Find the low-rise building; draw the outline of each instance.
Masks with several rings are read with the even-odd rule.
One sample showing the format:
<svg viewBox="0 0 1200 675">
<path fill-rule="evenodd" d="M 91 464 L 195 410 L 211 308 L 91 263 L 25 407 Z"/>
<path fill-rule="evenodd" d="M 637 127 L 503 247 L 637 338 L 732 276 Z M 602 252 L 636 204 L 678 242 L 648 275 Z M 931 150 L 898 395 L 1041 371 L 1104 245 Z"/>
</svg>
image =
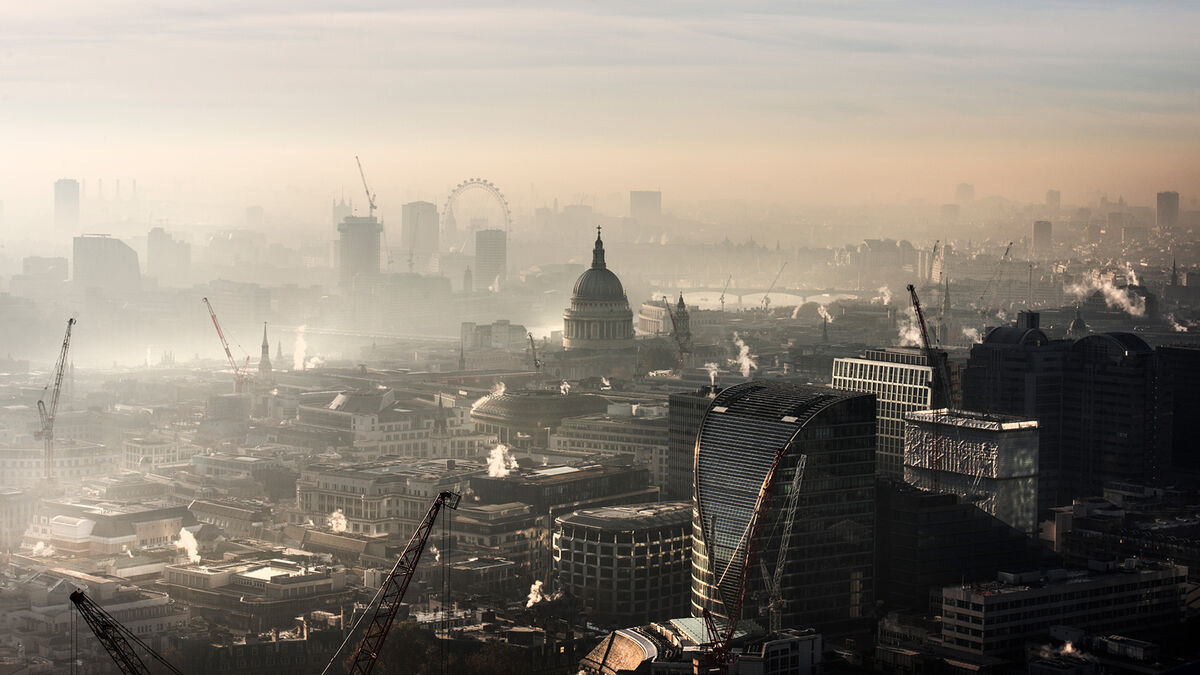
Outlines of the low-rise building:
<svg viewBox="0 0 1200 675">
<path fill-rule="evenodd" d="M 652 484 L 665 492 L 668 486 L 668 431 L 666 407 L 614 404 L 608 406 L 607 412 L 575 417 L 564 418 L 555 432 L 550 435 L 549 448 L 554 451 L 616 455 L 621 454 L 632 455 L 637 464 L 646 466 L 650 471 Z"/>
</svg>

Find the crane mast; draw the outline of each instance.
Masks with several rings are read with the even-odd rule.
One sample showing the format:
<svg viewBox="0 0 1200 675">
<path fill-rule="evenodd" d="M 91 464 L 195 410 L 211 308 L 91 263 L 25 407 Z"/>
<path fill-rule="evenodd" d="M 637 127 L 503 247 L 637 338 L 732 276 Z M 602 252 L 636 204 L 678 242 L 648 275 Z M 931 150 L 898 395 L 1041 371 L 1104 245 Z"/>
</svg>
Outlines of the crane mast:
<svg viewBox="0 0 1200 675">
<path fill-rule="evenodd" d="M 236 362 L 233 356 L 228 342 L 213 308 L 207 297 L 202 299 L 206 306 L 229 363 L 234 372 L 235 386 L 235 393 L 242 393 L 246 382 L 248 381 L 244 366 L 239 366 Z M 249 361 L 249 357 L 246 358 L 246 365 Z"/>
<path fill-rule="evenodd" d="M 540 377 L 543 365 L 537 354 L 535 340 L 531 333 L 526 333 L 530 344 L 533 367 L 537 376 Z"/>
<path fill-rule="evenodd" d="M 910 284 L 906 287 L 910 294 L 912 304 L 919 322 L 923 350 L 934 375 L 934 395 L 931 404 L 934 409 L 950 407 L 952 399 L 951 385 L 945 362 L 936 352 L 929 338 L 926 321 L 914 286 Z"/>
<path fill-rule="evenodd" d="M 377 605 L 363 636 L 355 650 L 347 673 L 369 675 L 372 671 L 401 604 L 426 544 L 427 539 L 441 508 L 457 509 L 462 495 L 449 491 L 442 491 L 438 495 L 384 582 L 377 596 Z M 338 672 L 336 665 L 339 654 L 356 632 L 352 630 L 324 670 L 322 675 Z"/>
<path fill-rule="evenodd" d="M 61 387 L 67 365 L 67 358 L 73 326 L 76 322 L 74 318 L 69 317 L 55 368 L 55 374 L 49 407 L 41 398 L 37 403 L 41 426 L 39 434 L 44 443 L 44 478 L 46 482 L 54 481 L 54 458 L 53 454 L 54 426 L 61 393 Z"/>
<path fill-rule="evenodd" d="M 725 300 L 726 293 L 730 284 L 732 279 L 732 275 L 729 275 L 725 283 L 719 298 L 720 308 L 722 313 L 724 312 Z"/>
<path fill-rule="evenodd" d="M 140 646 L 156 661 L 172 673 L 182 675 L 181 671 L 165 659 L 86 595 L 82 590 L 75 590 L 69 598 L 123 675 L 148 675 L 152 672 L 134 649 L 134 645 Z"/>
<path fill-rule="evenodd" d="M 786 260 L 782 265 L 762 298 L 762 309 L 765 311 L 769 310 L 770 300 L 770 294 L 773 290 L 787 265 Z"/>
</svg>

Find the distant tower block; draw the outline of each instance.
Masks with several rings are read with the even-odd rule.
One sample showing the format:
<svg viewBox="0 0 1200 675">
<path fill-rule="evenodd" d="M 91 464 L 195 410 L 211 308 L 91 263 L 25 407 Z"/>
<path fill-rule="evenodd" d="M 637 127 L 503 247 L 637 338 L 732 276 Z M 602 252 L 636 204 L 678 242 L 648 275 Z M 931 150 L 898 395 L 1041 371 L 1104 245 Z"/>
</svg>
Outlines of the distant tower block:
<svg viewBox="0 0 1200 675">
<path fill-rule="evenodd" d="M 55 182 L 54 190 L 55 202 L 55 225 L 57 230 L 74 233 L 78 231 L 80 226 L 80 187 L 79 182 L 73 179 L 60 179 Z"/>
<path fill-rule="evenodd" d="M 476 290 L 499 290 L 500 286 L 506 281 L 507 259 L 507 234 L 504 230 L 496 229 L 477 230 L 475 237 L 475 279 Z"/>
<path fill-rule="evenodd" d="M 375 216 L 360 217 L 356 216 L 347 216 L 338 227 L 340 236 L 339 247 L 339 284 L 344 288 L 352 287 L 355 277 L 377 277 L 380 273 L 380 258 L 382 225 Z"/>
<path fill-rule="evenodd" d="M 1032 234 L 1032 253 L 1037 257 L 1043 257 L 1049 254 L 1053 246 L 1052 227 L 1052 222 L 1041 220 L 1033 223 Z"/>
<path fill-rule="evenodd" d="M 630 191 L 630 217 L 642 222 L 653 222 L 662 216 L 662 191 Z"/>
<path fill-rule="evenodd" d="M 1055 213 L 1061 208 L 1061 194 L 1059 190 L 1048 190 L 1045 199 L 1045 205 L 1048 211 Z"/>
<path fill-rule="evenodd" d="M 1177 226 L 1179 219 L 1179 193 L 1172 191 L 1157 193 L 1157 226 L 1161 229 L 1172 229 Z"/>
</svg>

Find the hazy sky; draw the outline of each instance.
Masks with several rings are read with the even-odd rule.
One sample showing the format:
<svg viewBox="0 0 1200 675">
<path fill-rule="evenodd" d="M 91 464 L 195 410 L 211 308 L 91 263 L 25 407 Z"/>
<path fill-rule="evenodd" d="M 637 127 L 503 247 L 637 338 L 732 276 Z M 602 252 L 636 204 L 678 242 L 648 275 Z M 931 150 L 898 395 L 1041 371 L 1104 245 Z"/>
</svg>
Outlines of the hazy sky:
<svg viewBox="0 0 1200 675">
<path fill-rule="evenodd" d="M 976 183 L 977 192 L 1040 201 L 1047 187 L 1058 187 L 1071 204 L 1102 192 L 1149 204 L 1156 189 L 1179 189 L 1186 206 L 1200 189 L 1200 5 L 1188 2 L 594 2 L 505 3 L 276 0 L 103 0 L 8 1 L 0 15 L 0 193 L 12 214 L 49 212 L 50 183 L 57 177 L 137 178 L 143 189 L 174 198 L 228 196 L 253 204 L 302 193 L 325 200 L 344 184 L 357 190 L 353 154 L 362 155 L 380 194 L 437 198 L 463 177 L 488 176 L 519 204 L 641 188 L 662 188 L 671 199 L 744 198 L 796 203 L 878 202 L 914 198 L 948 202 L 958 180 Z"/>
</svg>

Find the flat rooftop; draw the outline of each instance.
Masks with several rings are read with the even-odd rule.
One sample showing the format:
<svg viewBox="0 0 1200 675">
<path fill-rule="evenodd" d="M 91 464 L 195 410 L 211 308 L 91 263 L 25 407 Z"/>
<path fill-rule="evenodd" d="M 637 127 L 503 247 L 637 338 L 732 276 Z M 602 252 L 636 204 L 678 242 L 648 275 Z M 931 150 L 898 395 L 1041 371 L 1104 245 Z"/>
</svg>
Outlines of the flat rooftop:
<svg viewBox="0 0 1200 675">
<path fill-rule="evenodd" d="M 638 505 L 612 506 L 579 510 L 557 519 L 561 522 L 577 526 L 609 530 L 627 530 L 691 524 L 692 506 L 690 501 L 651 503 Z"/>
<path fill-rule="evenodd" d="M 985 413 L 945 408 L 933 410 L 916 411 L 906 414 L 906 419 L 919 422 L 934 423 L 960 427 L 994 431 L 1009 431 L 1038 428 L 1038 421 L 1018 416 Z"/>
</svg>

